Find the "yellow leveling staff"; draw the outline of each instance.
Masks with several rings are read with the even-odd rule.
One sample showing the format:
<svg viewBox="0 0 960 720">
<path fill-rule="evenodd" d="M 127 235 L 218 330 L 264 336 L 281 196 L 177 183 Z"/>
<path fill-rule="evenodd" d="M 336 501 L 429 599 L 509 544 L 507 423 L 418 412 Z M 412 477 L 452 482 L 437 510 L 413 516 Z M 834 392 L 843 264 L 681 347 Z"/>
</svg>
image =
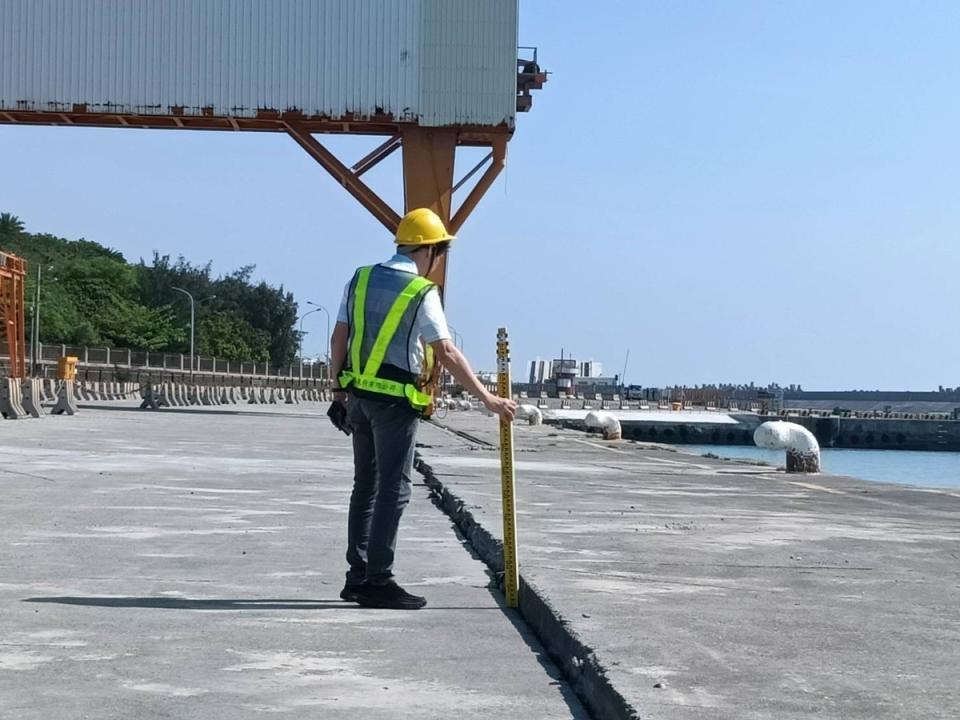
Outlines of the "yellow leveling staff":
<svg viewBox="0 0 960 720">
<path fill-rule="evenodd" d="M 519 593 L 519 578 L 517 552 L 513 434 L 513 425 L 501 416 L 500 423 L 500 440 L 503 516 L 503 551 L 505 592 L 508 607 L 518 607 Z M 498 395 L 502 398 L 511 398 L 511 389 L 509 351 L 506 328 L 500 328 L 498 332 L 497 353 L 498 385 Z"/>
</svg>

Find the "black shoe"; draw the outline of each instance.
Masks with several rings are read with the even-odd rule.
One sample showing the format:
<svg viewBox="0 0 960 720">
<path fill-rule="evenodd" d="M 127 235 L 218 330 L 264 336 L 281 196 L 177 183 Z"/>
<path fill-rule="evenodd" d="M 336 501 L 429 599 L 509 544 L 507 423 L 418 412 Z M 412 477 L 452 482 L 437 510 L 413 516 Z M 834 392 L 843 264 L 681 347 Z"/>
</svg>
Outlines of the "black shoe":
<svg viewBox="0 0 960 720">
<path fill-rule="evenodd" d="M 340 593 L 340 598 L 345 601 L 350 602 L 357 602 L 359 593 L 363 587 L 363 583 L 354 583 L 346 582 Z"/>
<path fill-rule="evenodd" d="M 372 608 L 401 609 L 412 610 L 423 608 L 427 603 L 425 598 L 408 593 L 393 580 L 383 585 L 373 585 L 365 583 L 357 593 L 356 600 L 361 606 Z"/>
</svg>

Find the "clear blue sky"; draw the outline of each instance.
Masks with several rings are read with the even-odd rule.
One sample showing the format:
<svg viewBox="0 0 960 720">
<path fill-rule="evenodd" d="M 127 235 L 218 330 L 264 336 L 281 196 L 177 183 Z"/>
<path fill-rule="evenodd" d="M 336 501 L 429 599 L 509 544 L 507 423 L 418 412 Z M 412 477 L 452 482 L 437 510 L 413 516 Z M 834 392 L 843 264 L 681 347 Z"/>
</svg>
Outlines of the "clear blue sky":
<svg viewBox="0 0 960 720">
<path fill-rule="evenodd" d="M 800 383 L 806 388 L 922 389 L 960 385 L 960 8 L 957 2 L 557 2 L 521 1 L 521 43 L 540 47 L 541 64 L 554 73 L 529 114 L 520 116 L 506 171 L 462 231 L 450 266 L 448 313 L 476 367 L 493 368 L 496 328 L 505 324 L 511 331 L 515 375 L 523 376 L 527 360 L 566 353 L 602 361 L 607 372 L 620 372 L 628 348 L 627 382 L 652 385 L 716 382 Z M 97 240 L 135 260 L 156 250 L 200 262 L 212 260 L 218 273 L 256 262 L 258 276 L 333 309 L 352 268 L 387 256 L 391 245 L 384 231 L 291 140 L 280 134 L 0 127 L 0 209 L 22 216 L 29 229 Z M 367 178 L 399 207 L 399 160 L 395 156 Z M 325 321 L 321 312 L 306 319 L 305 352 L 322 353 Z M 329 144 L 353 161 L 372 143 L 342 138 Z"/>
</svg>

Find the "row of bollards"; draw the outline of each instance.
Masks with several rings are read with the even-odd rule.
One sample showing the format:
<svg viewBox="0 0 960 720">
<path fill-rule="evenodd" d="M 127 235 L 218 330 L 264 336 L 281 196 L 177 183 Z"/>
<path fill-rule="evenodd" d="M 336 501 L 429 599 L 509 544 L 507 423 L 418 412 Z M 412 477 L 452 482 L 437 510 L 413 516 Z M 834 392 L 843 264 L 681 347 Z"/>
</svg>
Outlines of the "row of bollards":
<svg viewBox="0 0 960 720">
<path fill-rule="evenodd" d="M 930 420 L 940 421 L 960 419 L 960 413 L 956 410 L 952 413 L 937 413 L 933 412 L 919 413 L 880 411 L 876 410 L 862 411 L 845 410 L 785 409 L 780 411 L 780 417 L 798 416 L 803 417 L 833 417 L 867 419 Z"/>
<path fill-rule="evenodd" d="M 139 391 L 142 399 L 141 409 L 158 409 L 164 407 L 209 406 L 248 404 L 254 405 L 259 404 L 299 404 L 303 402 L 323 402 L 331 399 L 329 390 L 319 388 L 305 388 L 250 386 L 201 385 L 173 382 L 151 383 L 143 383 Z"/>
</svg>

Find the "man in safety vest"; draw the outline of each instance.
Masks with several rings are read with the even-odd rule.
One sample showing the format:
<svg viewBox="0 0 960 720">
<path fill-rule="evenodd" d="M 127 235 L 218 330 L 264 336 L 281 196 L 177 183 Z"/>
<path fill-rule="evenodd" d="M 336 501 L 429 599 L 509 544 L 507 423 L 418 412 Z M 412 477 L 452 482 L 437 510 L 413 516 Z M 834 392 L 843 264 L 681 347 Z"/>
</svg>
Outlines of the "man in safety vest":
<svg viewBox="0 0 960 720">
<path fill-rule="evenodd" d="M 416 432 L 420 417 L 431 401 L 423 380 L 431 375 L 433 355 L 467 391 L 478 397 L 490 411 L 512 421 L 517 404 L 490 394 L 477 379 L 465 356 L 452 343 L 437 287 L 426 278 L 454 240 L 434 211 L 423 208 L 410 211 L 402 220 L 396 234 L 397 253 L 387 262 L 358 269 L 345 289 L 331 341 L 331 371 L 335 380 L 334 401 L 346 404 L 352 431 L 355 475 L 349 510 L 347 559 L 349 566 L 341 598 L 367 607 L 417 609 L 426 606 L 426 599 L 407 592 L 393 580 L 394 555 L 400 518 L 410 498 Z"/>
</svg>

